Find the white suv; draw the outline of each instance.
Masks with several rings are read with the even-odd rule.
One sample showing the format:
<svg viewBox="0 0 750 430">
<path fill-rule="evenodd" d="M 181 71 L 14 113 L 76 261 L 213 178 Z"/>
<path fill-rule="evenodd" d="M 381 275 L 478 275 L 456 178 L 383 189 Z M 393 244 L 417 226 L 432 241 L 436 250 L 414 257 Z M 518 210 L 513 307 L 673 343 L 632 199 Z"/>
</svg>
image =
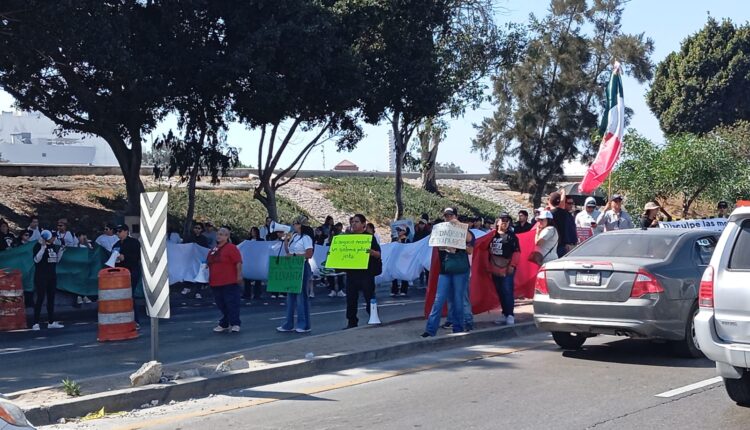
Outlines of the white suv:
<svg viewBox="0 0 750 430">
<path fill-rule="evenodd" d="M 731 399 L 743 406 L 750 406 L 750 207 L 738 207 L 731 215 L 701 280 L 699 291 L 699 311 L 694 320 L 695 333 L 701 350 L 709 359 L 715 361 L 718 374 L 723 377 L 727 393 Z"/>
</svg>

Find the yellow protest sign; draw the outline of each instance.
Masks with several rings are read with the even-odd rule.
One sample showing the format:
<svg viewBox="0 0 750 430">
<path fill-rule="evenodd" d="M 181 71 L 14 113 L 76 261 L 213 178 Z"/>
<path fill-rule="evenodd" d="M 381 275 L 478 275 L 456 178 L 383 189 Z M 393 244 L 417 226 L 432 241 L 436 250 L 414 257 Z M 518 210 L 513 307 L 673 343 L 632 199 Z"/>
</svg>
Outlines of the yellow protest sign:
<svg viewBox="0 0 750 430">
<path fill-rule="evenodd" d="M 346 234 L 334 236 L 325 265 L 326 269 L 368 269 L 369 255 L 367 251 L 371 248 L 372 236 L 367 234 Z"/>
</svg>

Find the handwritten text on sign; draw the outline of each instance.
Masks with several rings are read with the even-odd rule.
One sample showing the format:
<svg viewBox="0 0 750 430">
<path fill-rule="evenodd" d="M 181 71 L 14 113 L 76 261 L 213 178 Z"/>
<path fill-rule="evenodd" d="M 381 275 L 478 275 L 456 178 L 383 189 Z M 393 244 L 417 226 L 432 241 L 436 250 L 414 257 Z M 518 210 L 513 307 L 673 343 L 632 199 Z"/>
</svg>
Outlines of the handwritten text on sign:
<svg viewBox="0 0 750 430">
<path fill-rule="evenodd" d="M 300 294 L 304 275 L 304 267 L 305 257 L 301 256 L 284 256 L 280 257 L 272 256 L 269 259 L 269 267 L 267 289 L 268 292 Z"/>
<path fill-rule="evenodd" d="M 466 249 L 466 239 L 468 228 L 468 224 L 444 222 L 433 226 L 432 232 L 430 236 L 429 243 L 429 247 L 449 247 L 459 249 Z"/>
<path fill-rule="evenodd" d="M 334 236 L 326 262 L 325 267 L 329 269 L 367 269 L 369 261 L 369 253 L 367 252 L 371 247 L 373 236 L 365 234 L 346 234 Z"/>
<path fill-rule="evenodd" d="M 659 226 L 662 228 L 674 228 L 697 229 L 704 229 L 719 232 L 723 231 L 726 225 L 728 220 L 723 218 L 716 218 L 714 219 L 694 219 L 677 221 L 663 222 L 659 222 Z"/>
</svg>

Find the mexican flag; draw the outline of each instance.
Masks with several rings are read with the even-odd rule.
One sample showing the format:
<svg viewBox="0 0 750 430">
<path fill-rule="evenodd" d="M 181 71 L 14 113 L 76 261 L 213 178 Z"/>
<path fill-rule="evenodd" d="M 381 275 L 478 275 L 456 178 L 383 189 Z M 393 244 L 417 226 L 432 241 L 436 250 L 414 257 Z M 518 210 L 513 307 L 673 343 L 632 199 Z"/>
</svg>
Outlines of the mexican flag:
<svg viewBox="0 0 750 430">
<path fill-rule="evenodd" d="M 579 187 L 580 192 L 584 194 L 590 194 L 605 181 L 614 167 L 620 155 L 625 124 L 625 111 L 620 64 L 616 61 L 607 92 L 607 103 L 608 109 L 604 114 L 600 128 L 600 132 L 603 136 L 599 151 L 594 161 L 589 168 Z"/>
</svg>

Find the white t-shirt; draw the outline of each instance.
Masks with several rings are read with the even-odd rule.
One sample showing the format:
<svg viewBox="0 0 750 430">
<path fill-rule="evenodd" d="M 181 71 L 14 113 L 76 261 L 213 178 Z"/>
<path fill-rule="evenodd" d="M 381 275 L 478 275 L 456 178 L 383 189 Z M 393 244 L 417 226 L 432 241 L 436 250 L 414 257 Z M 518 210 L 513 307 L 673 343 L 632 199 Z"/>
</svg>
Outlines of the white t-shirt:
<svg viewBox="0 0 750 430">
<path fill-rule="evenodd" d="M 108 251 L 111 252 L 114 245 L 116 243 L 120 240 L 116 235 L 111 235 L 101 234 L 95 241 L 96 243 L 104 248 Z"/>
<path fill-rule="evenodd" d="M 536 240 L 543 239 L 544 243 L 540 246 L 536 244 L 535 251 L 540 253 L 543 257 L 543 263 L 552 261 L 558 258 L 556 250 L 558 243 L 558 234 L 556 229 L 551 226 L 547 226 L 542 231 L 537 233 Z"/>
<path fill-rule="evenodd" d="M 54 244 L 62 246 L 72 247 L 76 247 L 78 244 L 78 239 L 69 231 L 67 231 L 63 234 L 57 232 L 57 235 Z"/>
<path fill-rule="evenodd" d="M 592 221 L 594 224 L 601 213 L 596 209 L 590 214 L 584 210 L 577 214 L 575 220 L 576 227 L 586 228 L 590 228 Z M 594 235 L 603 232 L 603 226 L 598 226 L 592 230 Z"/>
<path fill-rule="evenodd" d="M 304 255 L 307 249 L 313 249 L 313 242 L 311 238 L 307 235 L 303 234 L 301 235 L 296 233 L 290 238 L 288 254 Z"/>
</svg>

